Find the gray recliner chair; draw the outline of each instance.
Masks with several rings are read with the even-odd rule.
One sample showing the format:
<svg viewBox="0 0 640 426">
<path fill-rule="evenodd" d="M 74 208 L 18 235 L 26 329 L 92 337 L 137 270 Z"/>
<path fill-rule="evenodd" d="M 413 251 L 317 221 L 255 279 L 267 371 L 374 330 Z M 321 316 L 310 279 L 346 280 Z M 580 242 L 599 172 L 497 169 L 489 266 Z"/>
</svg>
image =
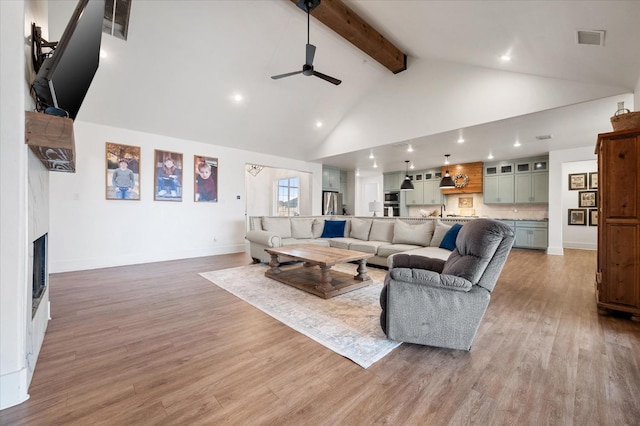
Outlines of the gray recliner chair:
<svg viewBox="0 0 640 426">
<path fill-rule="evenodd" d="M 477 219 L 463 225 L 456 238 L 455 249 L 446 261 L 414 255 L 398 254 L 391 258 L 380 300 L 382 311 L 380 318 L 382 329 L 390 340 L 455 349 L 469 350 L 488 305 L 494 288 L 514 242 L 514 231 L 504 223 L 490 219 Z"/>
</svg>

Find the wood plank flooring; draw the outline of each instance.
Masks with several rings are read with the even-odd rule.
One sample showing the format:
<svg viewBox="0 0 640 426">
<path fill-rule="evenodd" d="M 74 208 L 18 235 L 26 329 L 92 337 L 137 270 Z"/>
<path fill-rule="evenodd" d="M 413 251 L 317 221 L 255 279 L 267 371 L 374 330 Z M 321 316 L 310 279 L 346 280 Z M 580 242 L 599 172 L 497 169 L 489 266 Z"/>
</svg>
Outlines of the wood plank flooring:
<svg viewBox="0 0 640 426">
<path fill-rule="evenodd" d="M 598 316 L 593 283 L 596 260 L 594 251 L 566 250 L 565 256 L 548 256 L 538 251 L 512 250 L 470 353 L 405 344 L 366 370 L 300 334 L 200 277 L 196 273 L 249 264 L 251 259 L 245 253 L 51 275 L 50 283 L 52 316 L 26 403 L 0 412 L 0 425 L 361 425 L 380 424 L 409 425 L 454 425 L 469 424 L 498 425 L 640 425 L 640 324 L 620 316 Z"/>
</svg>

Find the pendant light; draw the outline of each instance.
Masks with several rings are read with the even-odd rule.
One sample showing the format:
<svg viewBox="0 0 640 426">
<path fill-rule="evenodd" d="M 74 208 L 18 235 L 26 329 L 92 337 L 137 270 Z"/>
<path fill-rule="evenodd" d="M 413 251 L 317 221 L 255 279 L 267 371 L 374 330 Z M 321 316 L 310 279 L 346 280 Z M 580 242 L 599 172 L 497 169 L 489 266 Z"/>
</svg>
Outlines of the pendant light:
<svg viewBox="0 0 640 426">
<path fill-rule="evenodd" d="M 444 176 L 441 181 L 439 185 L 440 189 L 451 189 L 456 187 L 455 183 L 451 177 L 449 172 L 447 168 Z M 449 164 L 449 160 L 448 159 L 450 155 L 446 153 L 445 158 L 446 156 L 445 164 Z"/>
<path fill-rule="evenodd" d="M 412 190 L 415 188 L 414 187 L 408 174 L 409 160 L 405 160 L 406 166 L 406 173 L 405 178 L 402 184 L 401 185 L 400 189 L 404 191 L 408 190 Z"/>
</svg>

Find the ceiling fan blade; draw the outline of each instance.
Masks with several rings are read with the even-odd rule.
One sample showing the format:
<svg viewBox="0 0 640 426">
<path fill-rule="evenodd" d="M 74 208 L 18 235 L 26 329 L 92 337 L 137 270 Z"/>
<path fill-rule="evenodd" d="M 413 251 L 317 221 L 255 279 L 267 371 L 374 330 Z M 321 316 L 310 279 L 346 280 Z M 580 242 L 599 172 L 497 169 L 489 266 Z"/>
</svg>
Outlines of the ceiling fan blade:
<svg viewBox="0 0 640 426">
<path fill-rule="evenodd" d="M 313 62 L 316 49 L 316 46 L 315 46 L 311 44 L 306 44 L 306 65 L 313 65 Z"/>
<path fill-rule="evenodd" d="M 300 70 L 302 71 L 297 71 L 283 74 L 277 75 L 270 77 L 273 79 L 278 79 L 282 78 L 299 74 L 300 74 L 304 71 Z"/>
<path fill-rule="evenodd" d="M 341 84 L 342 81 L 333 77 L 323 74 L 317 71 L 313 71 L 313 75 L 331 83 L 335 85 L 337 85 Z"/>
</svg>

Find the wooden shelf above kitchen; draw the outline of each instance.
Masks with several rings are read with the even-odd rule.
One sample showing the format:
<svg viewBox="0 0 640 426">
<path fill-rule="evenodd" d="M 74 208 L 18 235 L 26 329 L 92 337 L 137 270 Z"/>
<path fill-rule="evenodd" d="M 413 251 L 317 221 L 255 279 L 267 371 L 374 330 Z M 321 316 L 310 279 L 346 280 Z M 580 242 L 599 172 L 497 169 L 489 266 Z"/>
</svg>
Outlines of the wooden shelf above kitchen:
<svg viewBox="0 0 640 426">
<path fill-rule="evenodd" d="M 75 145 L 73 127 L 73 119 L 29 111 L 25 111 L 25 142 L 47 169 L 51 171 L 68 172 L 75 173 Z"/>
</svg>

